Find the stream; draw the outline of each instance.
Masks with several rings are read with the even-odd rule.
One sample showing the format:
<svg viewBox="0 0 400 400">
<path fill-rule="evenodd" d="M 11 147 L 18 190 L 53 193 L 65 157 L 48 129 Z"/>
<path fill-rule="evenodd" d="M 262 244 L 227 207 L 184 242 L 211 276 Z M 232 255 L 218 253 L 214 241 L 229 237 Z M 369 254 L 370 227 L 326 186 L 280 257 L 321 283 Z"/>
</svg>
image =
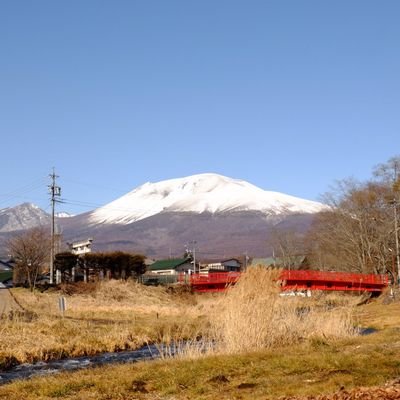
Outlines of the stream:
<svg viewBox="0 0 400 400">
<path fill-rule="evenodd" d="M 181 343 L 177 345 L 171 344 L 169 346 L 157 345 L 148 345 L 138 349 L 120 352 L 114 352 L 104 353 L 92 356 L 88 356 L 69 358 L 44 362 L 28 363 L 20 364 L 6 371 L 0 371 L 0 386 L 15 380 L 26 379 L 37 376 L 42 376 L 54 374 L 65 371 L 70 371 L 117 363 L 131 363 L 141 361 L 145 361 L 160 358 L 162 354 L 171 357 L 180 352 L 179 348 L 183 347 Z M 359 335 L 368 335 L 378 332 L 373 328 L 360 328 Z M 202 340 L 190 345 L 202 351 L 211 345 L 206 346 Z"/>
<path fill-rule="evenodd" d="M 98 366 L 115 363 L 130 363 L 145 360 L 160 358 L 160 351 L 159 346 L 153 345 L 148 345 L 136 350 L 110 353 L 103 353 L 98 355 L 69 358 L 47 362 L 27 363 L 18 365 L 6 371 L 0 371 L 0 385 L 5 384 L 18 379 L 27 379 L 36 376 L 40 376 L 49 375 L 64 371 L 70 371 Z M 173 356 L 173 352 L 169 351 L 169 355 Z"/>
</svg>

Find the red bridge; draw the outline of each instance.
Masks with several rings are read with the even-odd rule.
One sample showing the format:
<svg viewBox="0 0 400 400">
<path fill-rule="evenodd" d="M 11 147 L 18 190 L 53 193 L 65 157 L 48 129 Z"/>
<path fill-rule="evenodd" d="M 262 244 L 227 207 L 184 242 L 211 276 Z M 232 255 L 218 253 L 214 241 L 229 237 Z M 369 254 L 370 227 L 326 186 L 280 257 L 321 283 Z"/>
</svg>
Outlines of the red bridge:
<svg viewBox="0 0 400 400">
<path fill-rule="evenodd" d="M 315 290 L 338 291 L 381 292 L 389 284 L 388 275 L 384 274 L 380 275 L 338 272 L 331 272 L 307 270 L 283 270 L 280 276 L 282 283 L 282 289 L 286 291 L 289 290 Z"/>
<path fill-rule="evenodd" d="M 307 270 L 282 270 L 280 275 L 281 287 L 283 291 L 323 290 L 328 291 L 337 291 L 380 292 L 389 285 L 388 275 L 365 274 L 336 272 L 331 272 Z M 218 292 L 223 291 L 228 287 L 235 284 L 242 275 L 238 272 L 224 272 L 222 273 L 196 274 L 188 275 L 180 275 L 179 282 L 190 284 L 195 292 Z"/>
</svg>

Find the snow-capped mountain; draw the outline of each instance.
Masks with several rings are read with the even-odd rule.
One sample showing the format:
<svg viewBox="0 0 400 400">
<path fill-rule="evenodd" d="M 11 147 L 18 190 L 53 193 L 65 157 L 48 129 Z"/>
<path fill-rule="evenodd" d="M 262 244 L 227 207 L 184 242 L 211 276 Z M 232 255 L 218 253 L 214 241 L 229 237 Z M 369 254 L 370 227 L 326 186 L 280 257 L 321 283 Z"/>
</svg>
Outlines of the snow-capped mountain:
<svg viewBox="0 0 400 400">
<path fill-rule="evenodd" d="M 182 178 L 166 180 L 156 183 L 146 183 L 118 199 L 94 211 L 89 218 L 91 224 L 130 224 L 161 213 L 193 213 L 197 214 L 206 213 L 216 214 L 237 212 L 254 211 L 259 212 L 267 216 L 274 216 L 282 214 L 312 214 L 321 211 L 325 206 L 320 203 L 299 198 L 276 192 L 263 190 L 245 181 L 226 177 L 218 174 L 206 173 Z"/>
<path fill-rule="evenodd" d="M 93 251 L 121 250 L 139 252 L 152 257 L 162 258 L 170 255 L 181 256 L 188 241 L 196 241 L 200 258 L 209 255 L 231 256 L 246 253 L 261 257 L 271 254 L 272 248 L 268 242 L 277 231 L 283 232 L 287 231 L 302 235 L 309 229 L 316 213 L 325 209 L 323 204 L 271 191 L 265 191 L 247 182 L 214 174 L 202 174 L 182 178 L 168 180 L 156 183 L 146 183 L 118 199 L 93 211 L 65 218 L 58 213 L 57 227 L 63 234 L 64 243 L 93 237 Z M 40 225 L 49 227 L 51 216 L 33 204 L 25 203 L 18 206 L 0 210 L 0 254 L 7 254 L 5 242 L 13 231 L 27 229 Z"/>
<path fill-rule="evenodd" d="M 60 218 L 70 218 L 74 216 L 74 214 L 70 214 L 70 213 L 64 211 L 62 212 L 55 213 L 55 217 Z"/>
<path fill-rule="evenodd" d="M 10 232 L 20 230 L 29 229 L 37 226 L 49 224 L 51 216 L 37 206 L 31 203 L 24 203 L 17 206 L 8 208 L 0 209 L 0 232 Z"/>
</svg>

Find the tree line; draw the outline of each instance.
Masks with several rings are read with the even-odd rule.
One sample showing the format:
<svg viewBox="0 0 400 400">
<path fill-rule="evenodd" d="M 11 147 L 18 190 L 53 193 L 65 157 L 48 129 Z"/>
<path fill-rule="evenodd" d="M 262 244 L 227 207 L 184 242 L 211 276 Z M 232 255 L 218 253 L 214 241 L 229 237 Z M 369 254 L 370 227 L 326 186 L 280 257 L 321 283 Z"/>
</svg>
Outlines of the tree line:
<svg viewBox="0 0 400 400">
<path fill-rule="evenodd" d="M 78 271 L 82 272 L 84 280 L 88 280 L 90 276 L 101 279 L 121 279 L 136 278 L 146 271 L 146 266 L 144 261 L 145 257 L 140 254 L 133 254 L 120 251 L 106 252 L 87 253 L 81 256 L 68 252 L 64 252 L 56 254 L 54 262 L 55 269 L 60 271 L 64 281 L 71 280 L 72 273 L 74 268 Z"/>
<path fill-rule="evenodd" d="M 88 281 L 90 279 L 121 279 L 136 278 L 146 271 L 145 258 L 143 255 L 135 253 L 127 253 L 122 251 L 89 253 L 79 256 L 68 251 L 64 251 L 55 255 L 54 262 L 54 269 L 59 271 L 62 282 L 80 280 Z M 45 271 L 49 261 L 51 241 L 48 231 L 40 227 L 17 234 L 8 241 L 8 250 L 15 264 L 14 269 L 14 283 L 28 286 L 32 290 L 34 290 L 37 282 Z"/>
<path fill-rule="evenodd" d="M 351 178 L 338 181 L 333 185 L 330 191 L 323 196 L 323 201 L 327 206 L 325 210 L 317 214 L 312 225 L 305 236 L 292 231 L 283 231 L 275 232 L 272 239 L 273 246 L 277 249 L 277 254 L 289 263 L 297 254 L 306 254 L 310 266 L 314 269 L 321 270 L 344 271 L 362 273 L 388 273 L 398 274 L 398 262 L 399 252 L 398 243 L 400 191 L 400 155 L 389 159 L 386 163 L 380 164 L 373 169 L 371 178 L 363 182 Z"/>
</svg>

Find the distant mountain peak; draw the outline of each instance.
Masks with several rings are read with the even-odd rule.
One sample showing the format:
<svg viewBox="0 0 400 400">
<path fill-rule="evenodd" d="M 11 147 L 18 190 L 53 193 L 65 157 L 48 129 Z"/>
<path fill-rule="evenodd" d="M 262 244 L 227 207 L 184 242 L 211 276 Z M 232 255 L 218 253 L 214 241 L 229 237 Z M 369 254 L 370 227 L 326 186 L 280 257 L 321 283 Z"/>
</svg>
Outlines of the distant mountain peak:
<svg viewBox="0 0 400 400">
<path fill-rule="evenodd" d="M 14 207 L 10 207 L 6 208 L 0 210 L 0 232 L 10 232 L 20 230 L 29 229 L 38 226 L 48 224 L 50 220 L 50 215 L 36 205 L 32 203 L 25 202 L 21 204 Z"/>
<path fill-rule="evenodd" d="M 70 218 L 76 215 L 72 214 L 71 214 L 67 212 L 63 211 L 59 212 L 58 212 L 54 215 L 58 218 Z"/>
<path fill-rule="evenodd" d="M 96 210 L 91 214 L 90 222 L 95 224 L 102 223 L 110 223 L 129 224 L 160 213 L 171 212 L 200 214 L 206 212 L 214 214 L 219 213 L 246 211 L 257 211 L 267 215 L 274 215 L 300 213 L 315 213 L 321 211 L 325 206 L 320 203 L 299 198 L 276 192 L 266 191 L 243 180 L 233 179 L 222 175 L 211 173 L 204 173 L 181 178 L 170 179 L 155 183 L 148 182 L 116 200 Z"/>
</svg>

